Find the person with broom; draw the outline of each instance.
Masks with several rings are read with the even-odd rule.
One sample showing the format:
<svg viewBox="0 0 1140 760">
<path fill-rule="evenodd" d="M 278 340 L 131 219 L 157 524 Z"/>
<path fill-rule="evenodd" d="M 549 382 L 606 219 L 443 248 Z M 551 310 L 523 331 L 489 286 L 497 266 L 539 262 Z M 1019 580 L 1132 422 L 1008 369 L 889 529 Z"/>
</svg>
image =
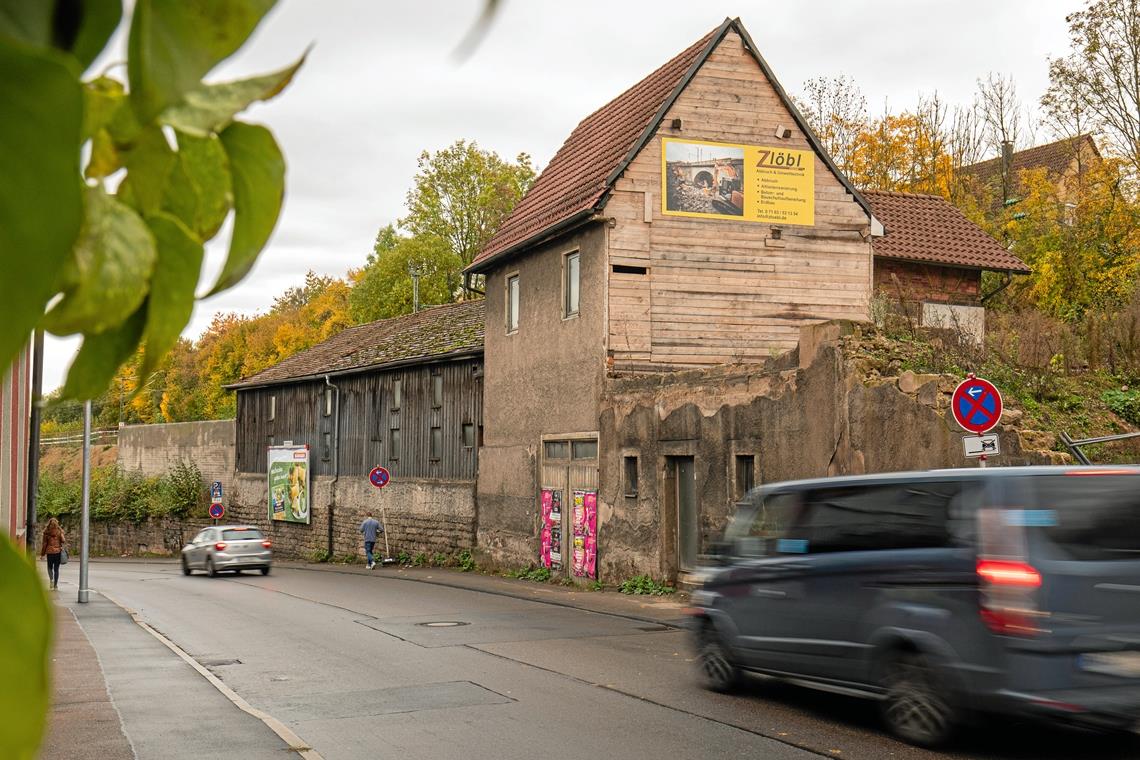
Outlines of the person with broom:
<svg viewBox="0 0 1140 760">
<path fill-rule="evenodd" d="M 373 553 L 377 539 L 378 534 L 384 532 L 384 528 L 374 517 L 371 511 L 368 511 L 366 519 L 362 523 L 360 527 L 360 531 L 363 535 L 368 570 L 372 570 L 376 564 Z"/>
</svg>

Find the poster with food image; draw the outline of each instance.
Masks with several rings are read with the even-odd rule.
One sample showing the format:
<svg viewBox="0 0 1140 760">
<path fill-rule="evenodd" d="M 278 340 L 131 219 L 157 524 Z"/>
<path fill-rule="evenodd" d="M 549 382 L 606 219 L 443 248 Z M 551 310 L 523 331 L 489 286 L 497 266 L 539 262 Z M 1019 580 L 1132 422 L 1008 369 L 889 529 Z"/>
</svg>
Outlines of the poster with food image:
<svg viewBox="0 0 1140 760">
<path fill-rule="evenodd" d="M 274 446 L 268 448 L 268 494 L 269 520 L 310 524 L 309 451 L 308 446 Z"/>
<path fill-rule="evenodd" d="M 662 211 L 663 215 L 728 219 L 740 221 L 814 225 L 814 179 L 815 157 L 813 151 L 779 147 L 682 140 L 664 138 L 662 142 Z"/>
</svg>

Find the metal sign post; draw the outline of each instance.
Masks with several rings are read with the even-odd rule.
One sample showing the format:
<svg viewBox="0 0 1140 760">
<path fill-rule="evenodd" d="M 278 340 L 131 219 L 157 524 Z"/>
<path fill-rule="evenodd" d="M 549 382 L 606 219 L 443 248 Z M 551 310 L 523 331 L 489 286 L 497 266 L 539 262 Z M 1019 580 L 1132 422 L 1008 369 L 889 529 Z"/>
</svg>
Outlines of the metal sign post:
<svg viewBox="0 0 1140 760">
<path fill-rule="evenodd" d="M 376 488 L 378 492 L 388 485 L 391 479 L 389 471 L 385 468 L 381 466 L 376 466 L 369 472 L 369 481 Z M 389 545 L 388 534 L 389 526 L 384 508 L 382 499 L 378 499 L 379 508 L 381 513 L 383 531 L 385 546 L 385 555 L 381 561 L 381 565 L 386 565 L 393 564 L 397 561 L 391 557 Z"/>
<path fill-rule="evenodd" d="M 82 508 L 80 542 L 80 565 L 78 603 L 88 603 L 89 599 L 88 572 L 89 566 L 90 487 L 91 454 L 90 450 L 91 438 L 91 423 L 92 405 L 90 399 L 84 403 L 84 425 L 82 467 Z"/>
</svg>

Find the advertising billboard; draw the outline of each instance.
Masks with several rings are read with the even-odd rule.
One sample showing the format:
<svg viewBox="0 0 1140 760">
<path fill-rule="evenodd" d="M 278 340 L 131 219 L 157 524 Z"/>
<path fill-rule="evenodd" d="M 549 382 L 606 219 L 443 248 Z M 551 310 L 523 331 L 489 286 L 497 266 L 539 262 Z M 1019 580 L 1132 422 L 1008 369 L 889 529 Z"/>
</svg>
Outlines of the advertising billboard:
<svg viewBox="0 0 1140 760">
<path fill-rule="evenodd" d="M 814 225 L 814 184 L 815 154 L 808 150 L 663 138 L 662 143 L 662 213 L 666 215 L 783 224 Z"/>
<path fill-rule="evenodd" d="M 270 446 L 268 450 L 268 496 L 269 520 L 310 524 L 309 451 L 308 446 Z"/>
</svg>

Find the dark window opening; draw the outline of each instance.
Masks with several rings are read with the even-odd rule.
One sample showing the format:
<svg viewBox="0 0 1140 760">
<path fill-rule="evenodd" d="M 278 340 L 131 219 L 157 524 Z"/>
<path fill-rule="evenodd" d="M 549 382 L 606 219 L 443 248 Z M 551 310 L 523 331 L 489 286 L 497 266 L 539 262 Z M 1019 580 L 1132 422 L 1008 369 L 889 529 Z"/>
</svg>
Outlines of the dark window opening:
<svg viewBox="0 0 1140 760">
<path fill-rule="evenodd" d="M 440 427 L 432 427 L 430 430 L 430 460 L 437 461 L 441 458 L 442 450 L 442 431 Z"/>
<path fill-rule="evenodd" d="M 565 441 L 549 441 L 544 443 L 544 454 L 546 459 L 569 459 L 569 444 Z"/>
<path fill-rule="evenodd" d="M 624 456 L 624 469 L 625 485 L 624 492 L 626 497 L 636 497 L 638 494 L 638 457 L 634 456 Z"/>
<path fill-rule="evenodd" d="M 642 266 L 637 266 L 614 264 L 612 267 L 612 272 L 616 274 L 646 275 L 649 268 Z"/>
<path fill-rule="evenodd" d="M 597 441 L 572 441 L 572 458 L 576 460 L 581 459 L 597 459 Z"/>
<path fill-rule="evenodd" d="M 393 380 L 392 404 L 391 409 L 396 410 L 401 407 L 402 399 L 402 379 L 397 378 Z"/>
<path fill-rule="evenodd" d="M 393 428 L 389 430 L 389 460 L 398 460 L 400 456 L 400 430 L 397 428 Z"/>
<path fill-rule="evenodd" d="M 741 499 L 754 488 L 754 483 L 755 459 L 754 455 L 737 455 L 735 458 L 735 469 L 736 499 Z"/>
<path fill-rule="evenodd" d="M 331 433 L 326 431 L 322 433 L 322 461 L 329 461 L 331 456 Z"/>
<path fill-rule="evenodd" d="M 462 426 L 462 434 L 463 446 L 467 448 L 473 448 L 475 445 L 475 426 L 471 423 L 464 423 Z"/>
<path fill-rule="evenodd" d="M 443 398 L 443 378 L 437 369 L 432 376 L 432 406 L 435 408 L 441 407 Z"/>
</svg>

